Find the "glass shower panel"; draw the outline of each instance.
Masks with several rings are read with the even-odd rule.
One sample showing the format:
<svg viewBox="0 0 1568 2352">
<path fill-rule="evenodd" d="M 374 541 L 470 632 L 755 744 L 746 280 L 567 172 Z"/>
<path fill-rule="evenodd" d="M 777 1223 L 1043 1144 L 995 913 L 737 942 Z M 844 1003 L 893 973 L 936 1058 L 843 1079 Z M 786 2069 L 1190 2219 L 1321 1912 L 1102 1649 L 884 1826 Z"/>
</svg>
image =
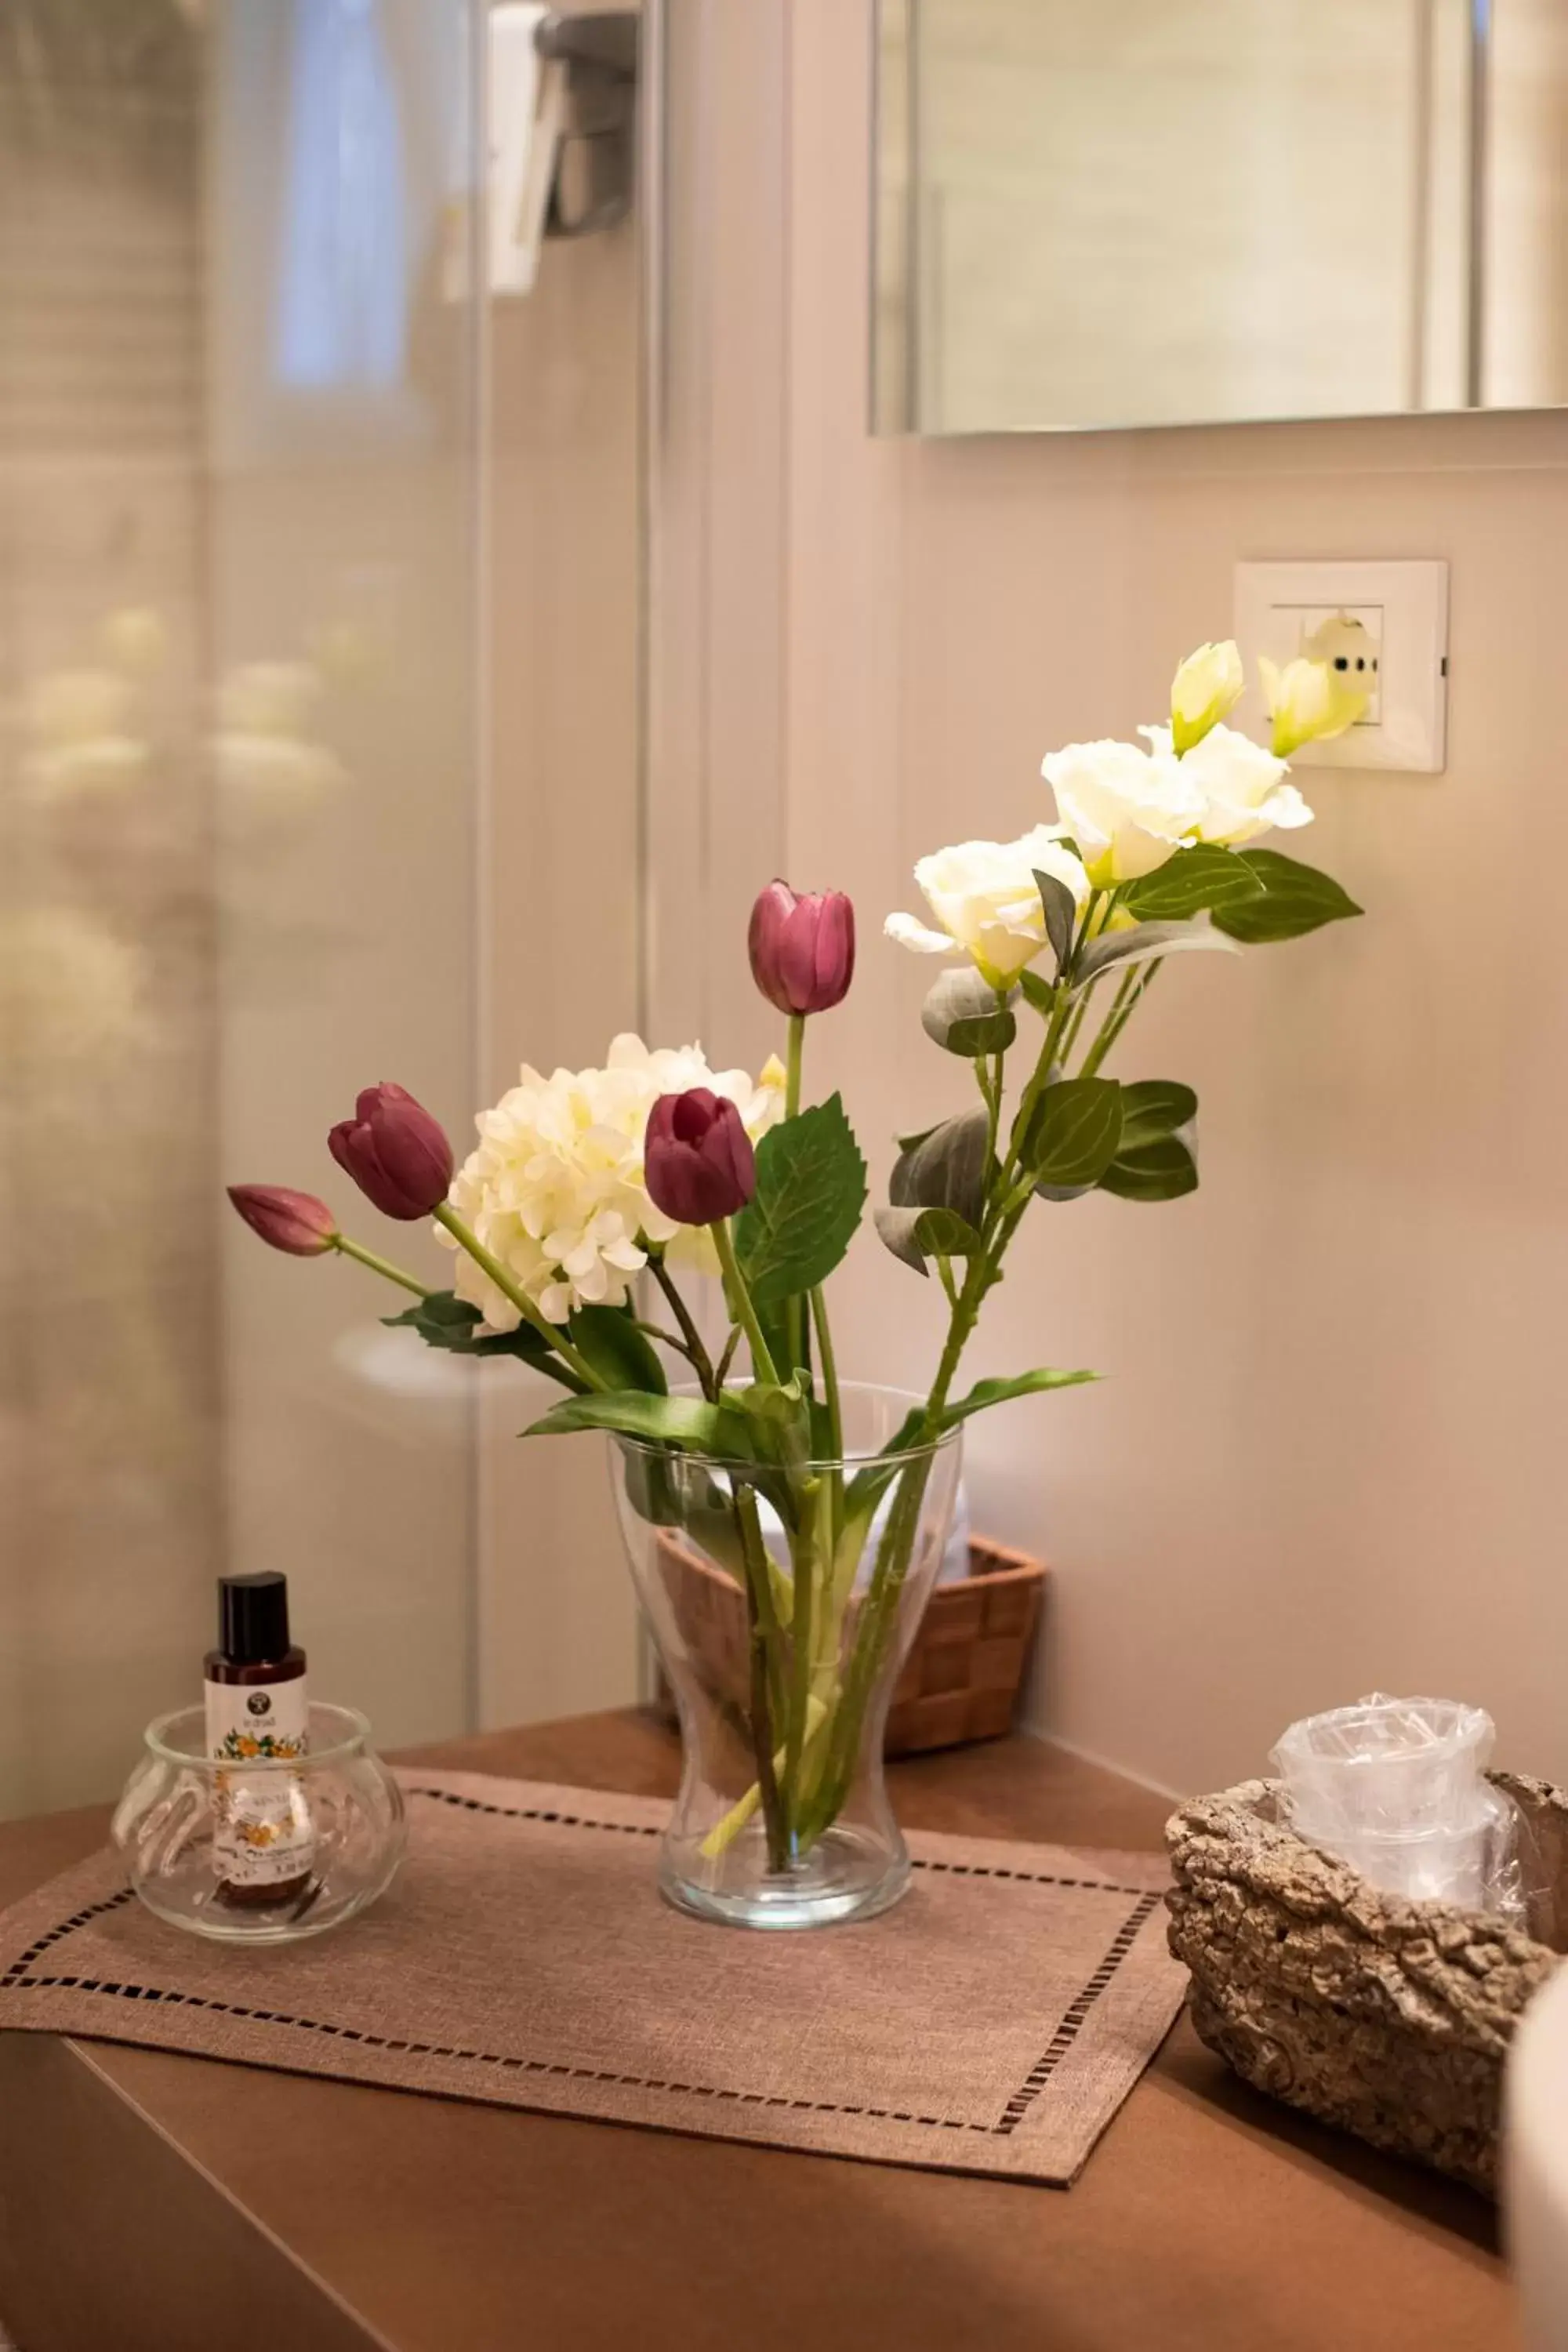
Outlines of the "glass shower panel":
<svg viewBox="0 0 1568 2352">
<path fill-rule="evenodd" d="M 441 1267 L 424 1231 L 384 1226 L 331 1166 L 323 1138 L 363 1085 L 396 1077 L 460 1132 L 474 1094 L 479 322 L 466 249 L 477 157 L 474 6 L 461 0 L 9 0 L 0 14 L 0 1811 L 26 1811 L 110 1789 L 147 1715 L 190 1696 L 221 1570 L 285 1569 L 318 1690 L 366 1706 L 389 1738 L 451 1732 L 471 1717 L 472 1437 L 468 1391 L 378 1323 L 400 1300 L 353 1265 L 278 1258 L 238 1227 L 219 1187 L 244 1179 L 299 1183 L 432 1281 Z"/>
</svg>

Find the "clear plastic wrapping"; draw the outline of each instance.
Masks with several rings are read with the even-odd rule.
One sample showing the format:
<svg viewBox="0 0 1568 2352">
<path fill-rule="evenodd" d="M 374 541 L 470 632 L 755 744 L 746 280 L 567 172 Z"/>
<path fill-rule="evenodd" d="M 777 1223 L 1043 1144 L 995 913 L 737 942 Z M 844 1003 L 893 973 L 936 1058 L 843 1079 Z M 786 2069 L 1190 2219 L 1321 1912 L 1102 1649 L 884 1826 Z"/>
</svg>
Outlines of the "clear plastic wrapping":
<svg viewBox="0 0 1568 2352">
<path fill-rule="evenodd" d="M 1352 1865 L 1373 1884 L 1389 1893 L 1493 1912 L 1521 1922 L 1526 1914 L 1528 1866 L 1516 1805 L 1484 1776 L 1495 1729 L 1485 1711 L 1458 1702 L 1374 1694 L 1356 1703 L 1290 1725 L 1272 1752 L 1282 1817 L 1303 1839 Z"/>
</svg>

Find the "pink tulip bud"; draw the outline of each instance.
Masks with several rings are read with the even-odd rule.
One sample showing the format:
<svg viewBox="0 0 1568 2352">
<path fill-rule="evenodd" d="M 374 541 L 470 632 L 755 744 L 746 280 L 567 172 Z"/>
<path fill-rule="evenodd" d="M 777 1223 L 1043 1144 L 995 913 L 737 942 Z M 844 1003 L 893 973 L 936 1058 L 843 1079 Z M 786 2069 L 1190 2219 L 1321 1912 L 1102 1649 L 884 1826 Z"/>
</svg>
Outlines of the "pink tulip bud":
<svg viewBox="0 0 1568 2352">
<path fill-rule="evenodd" d="M 235 1208 L 252 1231 L 271 1246 L 290 1255 L 311 1256 L 330 1251 L 336 1244 L 338 1228 L 330 1208 L 318 1197 L 285 1187 L 242 1185 L 228 1188 L 228 1196 Z"/>
<path fill-rule="evenodd" d="M 400 1086 L 384 1083 L 358 1094 L 355 1117 L 333 1126 L 327 1139 L 333 1157 L 374 1206 L 392 1218 L 411 1222 L 429 1215 L 445 1199 L 454 1172 L 452 1149 L 441 1126 Z"/>
<path fill-rule="evenodd" d="M 755 1184 L 754 1152 L 735 1104 L 702 1087 L 657 1098 L 648 1115 L 644 1145 L 645 1182 L 651 1200 L 667 1215 L 687 1225 L 707 1225 L 738 1212 L 752 1197 Z"/>
<path fill-rule="evenodd" d="M 855 963 L 855 929 L 853 904 L 845 893 L 835 891 L 800 895 L 776 878 L 759 894 L 751 915 L 748 943 L 752 971 L 760 992 L 780 1011 L 793 1016 L 824 1012 L 840 1003 L 849 989 Z"/>
</svg>

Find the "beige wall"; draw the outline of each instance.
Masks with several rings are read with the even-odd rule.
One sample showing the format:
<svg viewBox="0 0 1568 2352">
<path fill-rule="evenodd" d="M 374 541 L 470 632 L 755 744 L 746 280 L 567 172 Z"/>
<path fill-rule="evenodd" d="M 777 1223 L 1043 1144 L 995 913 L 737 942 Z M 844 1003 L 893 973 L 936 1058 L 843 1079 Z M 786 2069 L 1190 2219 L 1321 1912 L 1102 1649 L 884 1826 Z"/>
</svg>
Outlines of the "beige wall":
<svg viewBox="0 0 1568 2352">
<path fill-rule="evenodd" d="M 1203 1097 L 1204 1189 L 1192 1202 L 1152 1210 L 1098 1199 L 1034 1214 L 969 1368 L 976 1376 L 1046 1360 L 1102 1368 L 1102 1387 L 1015 1406 L 979 1424 L 969 1455 L 978 1523 L 1048 1552 L 1058 1571 L 1034 1716 L 1042 1727 L 1170 1786 L 1213 1785 L 1255 1769 L 1288 1718 L 1379 1685 L 1466 1694 L 1492 1708 L 1511 1761 L 1568 1771 L 1568 1721 L 1558 1695 L 1568 1615 L 1556 1476 L 1568 1265 L 1562 1174 L 1568 1116 L 1556 1077 L 1568 1034 L 1549 877 L 1568 860 L 1568 821 L 1552 710 L 1568 566 L 1568 419 L 1499 417 L 939 445 L 870 441 L 865 431 L 868 40 L 863 6 L 842 0 L 672 0 L 672 26 L 705 68 L 673 92 L 670 414 L 663 446 L 652 779 L 658 934 L 684 943 L 655 967 L 656 999 L 703 1003 L 714 1051 L 754 1060 L 769 1043 L 768 1016 L 743 984 L 743 910 L 777 856 L 794 880 L 854 891 L 865 944 L 851 1006 L 813 1036 L 814 1079 L 844 1083 L 880 1185 L 892 1134 L 957 1102 L 956 1076 L 918 1029 L 924 970 L 876 936 L 884 909 L 910 903 L 913 857 L 950 838 L 1014 831 L 1047 812 L 1037 765 L 1047 746 L 1156 717 L 1174 656 L 1230 625 L 1233 564 L 1267 556 L 1446 556 L 1453 569 L 1451 765 L 1442 779 L 1310 774 L 1320 819 L 1309 846 L 1368 907 L 1367 921 L 1320 940 L 1167 974 L 1121 1067 L 1190 1078 Z M 859 1374 L 900 1379 L 935 1349 L 938 1300 L 864 1235 L 841 1286 L 842 1354 Z"/>
</svg>

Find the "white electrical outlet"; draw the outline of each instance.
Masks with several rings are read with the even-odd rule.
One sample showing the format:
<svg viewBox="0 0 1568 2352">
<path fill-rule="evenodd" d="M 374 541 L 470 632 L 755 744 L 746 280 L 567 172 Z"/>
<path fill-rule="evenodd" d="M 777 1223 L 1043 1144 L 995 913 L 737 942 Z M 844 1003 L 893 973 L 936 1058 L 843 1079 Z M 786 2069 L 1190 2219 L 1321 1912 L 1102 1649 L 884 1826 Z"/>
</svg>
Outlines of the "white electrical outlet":
<svg viewBox="0 0 1568 2352">
<path fill-rule="evenodd" d="M 1238 715 L 1260 737 L 1267 734 L 1267 718 L 1256 676 L 1256 658 L 1261 653 L 1281 666 L 1302 654 L 1331 660 L 1349 682 L 1361 685 L 1369 696 L 1368 710 L 1343 736 L 1304 747 L 1292 757 L 1295 763 L 1439 772 L 1446 757 L 1447 565 L 1440 561 L 1253 562 L 1236 566 L 1234 630 L 1252 682 Z"/>
</svg>

